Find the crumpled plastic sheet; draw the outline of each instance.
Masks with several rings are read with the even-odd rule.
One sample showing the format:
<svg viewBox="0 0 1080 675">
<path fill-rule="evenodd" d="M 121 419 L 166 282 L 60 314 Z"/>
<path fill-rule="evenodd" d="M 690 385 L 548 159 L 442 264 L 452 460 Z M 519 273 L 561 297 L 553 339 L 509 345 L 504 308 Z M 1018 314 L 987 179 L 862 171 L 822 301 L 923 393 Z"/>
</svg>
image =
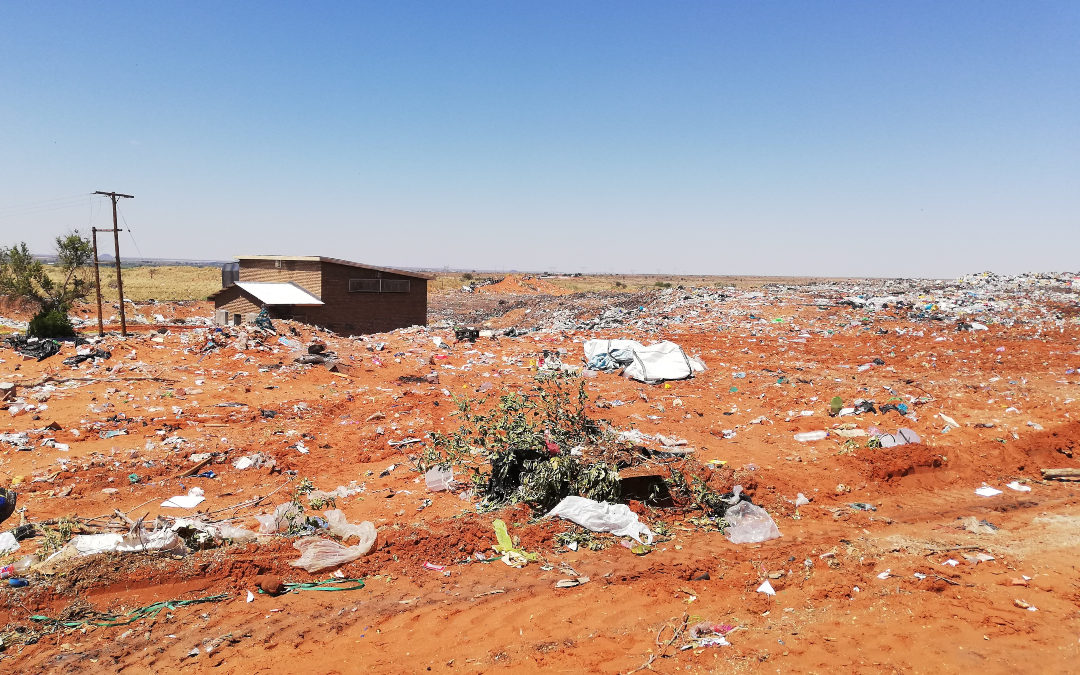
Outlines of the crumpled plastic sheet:
<svg viewBox="0 0 1080 675">
<path fill-rule="evenodd" d="M 355 537 L 359 542 L 374 541 L 376 536 L 374 525 L 368 521 L 363 521 L 359 524 L 352 524 L 348 522 L 342 511 L 336 509 L 324 512 L 324 516 L 328 524 L 328 533 L 341 538 L 343 542 Z"/>
<path fill-rule="evenodd" d="M 774 521 L 764 509 L 747 501 L 740 501 L 725 511 L 724 518 L 727 524 L 725 535 L 733 543 L 739 544 L 750 543 L 759 543 L 780 537 L 781 535 Z"/>
<path fill-rule="evenodd" d="M 922 442 L 918 434 L 914 431 L 908 428 L 901 428 L 894 434 L 884 434 L 877 437 L 880 441 L 883 448 L 887 448 L 905 445 L 910 443 L 917 444 Z"/>
<path fill-rule="evenodd" d="M 294 547 L 301 552 L 301 557 L 294 561 L 290 561 L 290 565 L 301 568 L 310 573 L 332 568 L 354 561 L 367 554 L 373 549 L 376 538 L 376 532 L 373 524 L 368 521 L 364 521 L 359 526 L 364 532 L 359 543 L 353 546 L 346 547 L 337 542 L 319 537 L 306 537 L 298 540 L 294 543 Z"/>
<path fill-rule="evenodd" d="M 425 474 L 425 482 L 429 491 L 436 492 L 449 490 L 452 488 L 454 481 L 452 468 L 443 468 L 436 466 L 428 470 Z"/>
<path fill-rule="evenodd" d="M 272 514 L 257 515 L 255 518 L 259 524 L 259 534 L 272 534 L 288 530 L 289 526 L 289 521 L 300 516 L 300 511 L 291 503 L 285 503 L 278 506 Z"/>
<path fill-rule="evenodd" d="M 594 532 L 608 532 L 621 537 L 629 537 L 640 543 L 652 544 L 654 533 L 643 523 L 638 520 L 638 516 L 625 504 L 612 504 L 601 502 L 578 496 L 567 496 L 546 515 L 560 517 L 571 521 Z"/>
</svg>

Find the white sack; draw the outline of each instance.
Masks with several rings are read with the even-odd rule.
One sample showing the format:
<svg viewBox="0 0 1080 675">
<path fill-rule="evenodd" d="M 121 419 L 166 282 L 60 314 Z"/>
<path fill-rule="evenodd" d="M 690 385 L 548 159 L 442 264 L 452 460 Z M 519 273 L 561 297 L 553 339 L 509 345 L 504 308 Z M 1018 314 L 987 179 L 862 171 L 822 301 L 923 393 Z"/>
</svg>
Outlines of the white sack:
<svg viewBox="0 0 1080 675">
<path fill-rule="evenodd" d="M 651 544 L 654 536 L 650 529 L 638 520 L 638 516 L 624 504 L 610 504 L 576 496 L 568 496 L 549 512 L 546 516 L 557 516 L 571 521 L 594 532 L 609 532 L 617 536 L 624 536 L 632 538 L 640 543 Z M 646 541 L 642 542 L 642 535 L 646 537 Z"/>
</svg>

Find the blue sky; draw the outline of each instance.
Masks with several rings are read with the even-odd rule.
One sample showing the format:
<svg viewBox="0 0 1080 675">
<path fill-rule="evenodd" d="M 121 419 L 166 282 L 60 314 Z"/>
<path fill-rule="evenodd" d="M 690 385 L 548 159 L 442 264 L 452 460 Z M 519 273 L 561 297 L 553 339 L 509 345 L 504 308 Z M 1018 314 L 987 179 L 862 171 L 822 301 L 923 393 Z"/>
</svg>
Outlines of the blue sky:
<svg viewBox="0 0 1080 675">
<path fill-rule="evenodd" d="M 428 267 L 654 273 L 951 276 L 987 269 L 1004 272 L 1080 269 L 1080 2 L 694 2 L 2 3 L 0 11 L 0 244 L 23 240 L 46 253 L 54 236 L 72 227 L 110 226 L 109 204 L 86 194 L 103 189 L 135 194 L 120 207 L 134 237 L 121 239 L 123 255 L 217 260 L 251 252 L 328 255 L 377 264 Z"/>
</svg>

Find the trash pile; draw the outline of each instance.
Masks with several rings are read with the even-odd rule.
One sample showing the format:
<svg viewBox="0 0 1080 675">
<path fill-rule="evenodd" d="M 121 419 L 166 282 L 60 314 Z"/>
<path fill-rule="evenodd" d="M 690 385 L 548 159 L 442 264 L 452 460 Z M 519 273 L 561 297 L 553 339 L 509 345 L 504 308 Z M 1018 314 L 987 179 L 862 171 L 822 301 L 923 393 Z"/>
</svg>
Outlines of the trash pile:
<svg viewBox="0 0 1080 675">
<path fill-rule="evenodd" d="M 173 325 L 73 344 L 10 338 L 0 348 L 0 483 L 0 562 L 11 594 L 43 620 L 18 616 L 0 639 L 36 666 L 55 656 L 63 640 L 119 668 L 136 663 L 116 633 L 79 632 L 91 621 L 128 621 L 130 609 L 164 597 L 115 601 L 81 613 L 41 605 L 41 599 L 124 598 L 124 590 L 199 579 L 199 589 L 176 600 L 226 596 L 197 610 L 212 615 L 213 635 L 182 604 L 155 617 L 170 637 L 157 664 L 204 658 L 220 635 L 294 640 L 319 621 L 291 592 L 365 588 L 363 609 L 333 605 L 334 629 L 351 643 L 413 653 L 398 669 L 446 663 L 398 630 L 429 632 L 460 616 L 470 642 L 459 665 L 489 670 L 500 662 L 569 665 L 559 645 L 586 645 L 573 621 L 553 621 L 516 646 L 485 620 L 517 612 L 566 618 L 616 596 L 621 611 L 589 629 L 621 646 L 614 666 L 583 647 L 574 668 L 630 671 L 652 656 L 674 669 L 709 669 L 717 647 L 794 670 L 806 665 L 783 656 L 821 648 L 799 636 L 836 635 L 839 650 L 865 630 L 906 633 L 913 625 L 943 627 L 957 616 L 991 636 L 979 649 L 1022 647 L 1003 627 L 1022 626 L 1024 639 L 1063 641 L 1072 571 L 1062 537 L 1071 516 L 1071 481 L 1080 480 L 1078 302 L 1066 275 L 974 276 L 955 281 L 881 280 L 548 295 L 541 284 L 519 297 L 509 285 L 489 292 L 433 294 L 431 324 L 366 336 L 343 336 L 285 319 L 266 326 Z M 214 647 L 257 658 L 227 637 Z M 237 620 L 281 609 L 274 623 Z M 43 628 L 64 634 L 62 640 L 40 640 Z M 898 616 L 896 627 L 866 617 Z"/>
</svg>

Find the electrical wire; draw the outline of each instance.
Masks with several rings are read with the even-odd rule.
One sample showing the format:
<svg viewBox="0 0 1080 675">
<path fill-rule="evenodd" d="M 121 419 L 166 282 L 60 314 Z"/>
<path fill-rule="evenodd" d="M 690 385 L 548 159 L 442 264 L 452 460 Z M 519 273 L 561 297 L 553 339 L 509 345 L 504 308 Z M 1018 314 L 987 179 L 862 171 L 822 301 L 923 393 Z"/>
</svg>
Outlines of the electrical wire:
<svg viewBox="0 0 1080 675">
<path fill-rule="evenodd" d="M 80 201 L 86 197 L 88 193 L 78 193 L 80 194 L 29 202 L 17 203 L 5 206 L 0 206 L 0 212 L 15 210 L 30 209 L 34 208 L 54 205 L 59 202 L 70 202 L 76 200 Z"/>
<path fill-rule="evenodd" d="M 144 258 L 144 257 L 135 240 L 132 230 L 130 226 L 127 222 L 125 217 L 122 211 L 118 205 L 117 209 L 118 213 L 123 221 L 125 226 L 125 228 L 128 232 L 132 242 L 140 258 Z"/>
</svg>

